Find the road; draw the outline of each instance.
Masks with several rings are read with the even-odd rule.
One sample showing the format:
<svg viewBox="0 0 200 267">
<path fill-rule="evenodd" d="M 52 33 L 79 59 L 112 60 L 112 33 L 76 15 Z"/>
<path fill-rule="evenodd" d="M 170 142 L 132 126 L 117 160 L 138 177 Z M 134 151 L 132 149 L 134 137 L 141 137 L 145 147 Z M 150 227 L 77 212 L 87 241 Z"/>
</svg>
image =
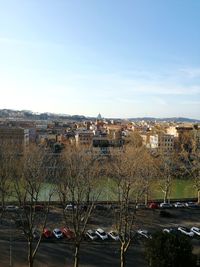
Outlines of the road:
<svg viewBox="0 0 200 267">
<path fill-rule="evenodd" d="M 119 266 L 119 261 L 120 257 L 119 250 L 119 242 L 88 242 L 84 241 L 81 248 L 80 266 L 85 267 L 114 267 Z M 73 245 L 71 242 L 63 243 L 59 242 L 42 242 L 35 260 L 35 267 L 53 267 L 57 266 L 62 267 L 68 267 L 72 266 L 73 260 Z M 26 242 L 18 241 L 12 241 L 12 267 L 22 267 L 27 266 L 27 246 Z M 144 253 L 141 244 L 135 244 L 130 247 L 127 257 L 127 266 L 132 267 L 147 266 L 144 259 Z M 10 261 L 10 241 L 0 241 L 0 267 L 9 266 Z"/>
<path fill-rule="evenodd" d="M 135 230 L 142 228 L 154 232 L 158 230 L 161 230 L 166 227 L 176 227 L 180 225 L 189 227 L 196 226 L 200 227 L 200 208 L 194 209 L 184 208 L 182 209 L 175 209 L 169 210 L 170 214 L 170 218 L 160 217 L 160 210 L 138 210 L 137 213 L 134 224 Z M 12 252 L 12 266 L 21 267 L 27 266 L 27 244 L 21 230 L 16 227 L 13 218 L 9 218 L 0 225 L 0 267 L 9 266 L 10 260 L 10 252 Z M 90 241 L 84 241 L 81 248 L 81 252 L 80 267 L 114 267 L 119 266 L 119 243 L 114 241 L 103 241 L 99 240 L 94 242 Z M 42 242 L 37 254 L 35 263 L 35 267 L 61 267 L 72 266 L 73 258 L 73 242 L 60 241 L 54 239 L 54 242 L 44 241 Z M 141 241 L 134 241 L 130 248 L 127 257 L 127 267 L 146 267 L 146 263 L 144 257 L 144 247 Z M 113 218 L 110 211 L 99 211 L 98 214 L 94 214 L 91 223 L 88 227 L 90 229 L 94 229 L 101 227 L 107 231 L 112 228 Z M 56 210 L 51 212 L 48 223 L 48 228 L 52 230 L 56 227 L 63 225 L 61 213 Z M 194 253 L 200 255 L 200 238 L 196 238 L 192 240 L 194 247 Z M 12 242 L 9 241 L 10 233 Z M 10 244 L 12 245 L 10 250 Z"/>
</svg>

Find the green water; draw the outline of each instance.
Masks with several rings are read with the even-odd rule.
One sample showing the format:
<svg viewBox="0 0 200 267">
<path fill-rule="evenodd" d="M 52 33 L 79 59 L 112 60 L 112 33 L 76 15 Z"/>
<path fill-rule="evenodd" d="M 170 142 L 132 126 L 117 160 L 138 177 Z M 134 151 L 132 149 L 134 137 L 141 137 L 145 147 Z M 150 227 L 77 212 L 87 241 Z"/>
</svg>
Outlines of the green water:
<svg viewBox="0 0 200 267">
<path fill-rule="evenodd" d="M 185 198 L 192 198 L 197 196 L 197 194 L 195 190 L 194 186 L 191 180 L 181 180 L 177 179 L 173 181 L 173 183 L 171 191 L 170 198 L 178 199 Z M 158 188 L 155 188 L 155 190 L 153 190 L 153 195 L 155 199 L 162 199 L 163 197 L 162 191 L 161 193 Z"/>
<path fill-rule="evenodd" d="M 173 182 L 171 190 L 170 198 L 173 199 L 189 198 L 193 198 L 197 196 L 195 189 L 191 180 L 183 180 L 177 179 L 173 181 Z M 117 200 L 116 190 L 116 186 L 115 182 L 110 179 L 103 179 L 100 183 L 101 192 L 99 200 L 110 201 L 108 200 L 112 201 Z M 149 198 L 152 199 L 163 199 L 163 194 L 160 189 L 158 183 L 154 182 L 156 183 L 152 185 L 150 194 Z"/>
<path fill-rule="evenodd" d="M 193 184 L 191 180 L 180 180 L 178 179 L 173 181 L 173 184 L 170 197 L 171 198 L 177 199 L 182 198 L 191 198 L 196 197 L 197 194 L 194 188 Z M 102 201 L 113 201 L 117 200 L 117 188 L 115 183 L 112 179 L 106 178 L 101 180 L 97 189 L 97 193 L 98 192 L 100 191 L 99 200 Z M 161 192 L 157 183 L 156 183 L 152 186 L 150 194 L 149 199 L 162 199 L 163 197 L 163 193 Z M 49 192 L 52 191 L 52 187 L 49 183 L 44 185 L 43 190 L 40 195 L 40 199 L 44 201 L 49 199 L 48 198 Z M 58 201 L 59 197 L 57 192 L 54 192 L 51 199 L 53 201 Z"/>
</svg>

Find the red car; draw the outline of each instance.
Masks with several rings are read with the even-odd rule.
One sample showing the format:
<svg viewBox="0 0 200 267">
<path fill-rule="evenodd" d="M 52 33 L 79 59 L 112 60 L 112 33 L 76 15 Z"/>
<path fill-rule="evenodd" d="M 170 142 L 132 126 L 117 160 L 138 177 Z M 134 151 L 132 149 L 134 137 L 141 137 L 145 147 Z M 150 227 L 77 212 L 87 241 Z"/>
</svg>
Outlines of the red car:
<svg viewBox="0 0 200 267">
<path fill-rule="evenodd" d="M 159 205 L 157 203 L 153 202 L 151 203 L 150 203 L 148 207 L 151 209 L 155 209 L 159 208 Z"/>
<path fill-rule="evenodd" d="M 49 229 L 45 228 L 43 232 L 43 236 L 46 238 L 51 238 L 52 237 L 52 233 Z"/>
<path fill-rule="evenodd" d="M 74 232 L 67 227 L 65 227 L 61 229 L 61 232 L 64 234 L 62 235 L 69 239 L 74 239 L 75 235 Z"/>
</svg>

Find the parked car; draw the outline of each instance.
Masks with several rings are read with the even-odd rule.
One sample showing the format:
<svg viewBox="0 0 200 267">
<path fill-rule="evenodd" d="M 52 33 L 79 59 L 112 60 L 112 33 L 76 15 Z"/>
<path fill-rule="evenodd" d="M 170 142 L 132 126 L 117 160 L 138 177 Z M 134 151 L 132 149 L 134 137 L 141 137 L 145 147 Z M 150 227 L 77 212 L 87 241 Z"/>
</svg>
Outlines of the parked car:
<svg viewBox="0 0 200 267">
<path fill-rule="evenodd" d="M 36 210 L 34 211 L 43 211 L 44 209 L 44 205 L 35 205 L 34 209 Z"/>
<path fill-rule="evenodd" d="M 104 240 L 108 238 L 108 236 L 104 230 L 100 228 L 99 228 L 94 232 L 103 240 Z"/>
<path fill-rule="evenodd" d="M 185 205 L 187 207 L 197 207 L 198 206 L 197 203 L 193 202 L 186 202 Z"/>
<path fill-rule="evenodd" d="M 31 206 L 29 205 L 24 205 L 19 207 L 21 208 L 19 209 L 29 212 L 31 211 Z"/>
<path fill-rule="evenodd" d="M 53 230 L 53 235 L 58 239 L 62 238 L 63 236 L 63 235 L 60 229 L 56 228 Z"/>
<path fill-rule="evenodd" d="M 183 226 L 179 227 L 178 226 L 178 230 L 182 233 L 190 237 L 193 237 L 194 235 L 194 234 L 189 228 L 185 227 L 181 227 Z"/>
<path fill-rule="evenodd" d="M 169 203 L 162 202 L 164 203 L 160 203 L 160 208 L 172 208 L 173 206 Z"/>
<path fill-rule="evenodd" d="M 87 205 L 81 205 L 81 210 L 85 211 L 89 210 L 90 207 Z"/>
<path fill-rule="evenodd" d="M 52 236 L 52 232 L 47 228 L 46 227 L 43 231 L 43 236 L 46 238 L 51 238 Z"/>
<path fill-rule="evenodd" d="M 73 231 L 68 227 L 65 227 L 61 229 L 61 231 L 64 237 L 65 237 L 69 239 L 74 239 L 75 235 Z"/>
<path fill-rule="evenodd" d="M 72 204 L 68 204 L 67 206 L 66 204 L 65 211 L 72 211 L 73 209 L 76 210 L 77 206 Z"/>
<path fill-rule="evenodd" d="M 146 205 L 142 203 L 139 203 L 136 205 L 136 209 L 146 209 Z"/>
<path fill-rule="evenodd" d="M 117 232 L 113 231 L 109 231 L 111 232 L 108 232 L 108 236 L 110 236 L 113 240 L 118 241 L 119 239 L 119 234 L 118 236 Z"/>
<path fill-rule="evenodd" d="M 174 207 L 178 208 L 182 208 L 185 207 L 185 204 L 180 202 L 176 202 L 175 204 L 174 202 Z"/>
<path fill-rule="evenodd" d="M 39 230 L 35 229 L 33 231 L 33 238 L 37 240 L 40 238 L 40 234 L 41 235 Z"/>
<path fill-rule="evenodd" d="M 164 228 L 163 231 L 165 233 L 172 234 L 176 235 L 180 233 L 180 230 L 179 232 L 177 228 Z"/>
<path fill-rule="evenodd" d="M 90 230 L 89 230 L 86 232 L 86 236 L 87 236 L 92 240 L 96 240 L 98 237 L 95 232 L 96 231 Z"/>
<path fill-rule="evenodd" d="M 29 224 L 28 220 L 24 219 L 16 219 L 15 222 L 16 227 L 27 227 Z"/>
<path fill-rule="evenodd" d="M 99 204 L 95 206 L 95 209 L 98 210 L 108 210 L 108 207 L 105 205 L 101 205 Z"/>
<path fill-rule="evenodd" d="M 5 211 L 13 212 L 14 211 L 18 211 L 19 207 L 17 206 L 11 205 L 9 205 L 5 207 Z"/>
<path fill-rule="evenodd" d="M 137 233 L 141 236 L 147 238 L 147 239 L 152 238 L 150 233 L 146 230 L 142 229 L 138 229 L 140 230 L 137 230 Z"/>
<path fill-rule="evenodd" d="M 110 209 L 115 210 L 119 209 L 119 205 L 113 204 L 111 204 Z"/>
<path fill-rule="evenodd" d="M 197 227 L 192 227 L 190 230 L 195 234 L 199 236 L 200 236 L 200 229 Z"/>
<path fill-rule="evenodd" d="M 159 205 L 157 203 L 153 202 L 151 203 L 147 206 L 151 209 L 155 209 L 159 208 Z"/>
</svg>

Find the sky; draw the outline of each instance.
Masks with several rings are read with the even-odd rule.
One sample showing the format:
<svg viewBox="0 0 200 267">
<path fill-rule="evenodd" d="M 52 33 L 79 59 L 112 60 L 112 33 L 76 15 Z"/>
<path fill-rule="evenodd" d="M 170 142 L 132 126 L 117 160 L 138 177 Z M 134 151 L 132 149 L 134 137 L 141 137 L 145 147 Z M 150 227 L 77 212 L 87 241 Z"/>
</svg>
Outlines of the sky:
<svg viewBox="0 0 200 267">
<path fill-rule="evenodd" d="M 160 117 L 188 117 L 200 120 L 200 0 L 194 0 L 53 0 L 0 0 L 0 109 L 31 110 L 35 112 L 50 112 L 74 115 L 97 116 L 99 112 L 104 117 L 118 117 L 123 118 L 149 116 Z"/>
</svg>

